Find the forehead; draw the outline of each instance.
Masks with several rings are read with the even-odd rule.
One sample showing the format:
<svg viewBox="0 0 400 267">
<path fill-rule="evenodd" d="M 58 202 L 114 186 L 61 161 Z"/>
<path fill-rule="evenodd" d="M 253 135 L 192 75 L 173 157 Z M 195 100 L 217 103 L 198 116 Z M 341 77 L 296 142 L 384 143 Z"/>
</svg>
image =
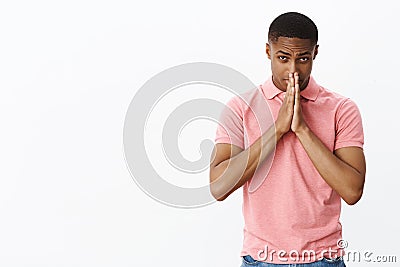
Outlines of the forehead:
<svg viewBox="0 0 400 267">
<path fill-rule="evenodd" d="M 292 38 L 286 37 L 280 37 L 276 40 L 270 42 L 271 49 L 275 52 L 282 51 L 292 53 L 312 52 L 315 46 L 315 44 L 309 39 Z"/>
</svg>

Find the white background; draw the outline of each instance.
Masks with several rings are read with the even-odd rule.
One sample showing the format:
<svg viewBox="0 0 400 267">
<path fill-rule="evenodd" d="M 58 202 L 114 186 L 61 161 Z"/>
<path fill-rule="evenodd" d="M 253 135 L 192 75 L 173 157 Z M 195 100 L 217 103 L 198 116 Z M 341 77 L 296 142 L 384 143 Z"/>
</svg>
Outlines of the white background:
<svg viewBox="0 0 400 267">
<path fill-rule="evenodd" d="M 273 18 L 286 11 L 297 11 L 307 14 L 316 22 L 320 32 L 320 47 L 313 74 L 318 82 L 328 88 L 352 98 L 358 105 L 362 113 L 365 133 L 365 150 L 368 166 L 364 195 L 356 206 L 343 206 L 342 219 L 344 237 L 352 250 L 370 250 L 376 255 L 396 255 L 400 262 L 399 236 L 399 186 L 399 100 L 399 16 L 396 1 L 229 1 L 225 0 L 183 1 L 1 1 L 0 9 L 0 266 L 194 266 L 239 266 L 242 237 L 241 190 L 237 191 L 225 201 L 198 209 L 177 209 L 160 204 L 146 195 L 136 186 L 124 162 L 122 132 L 126 110 L 136 91 L 152 76 L 172 66 L 195 61 L 215 62 L 234 68 L 249 77 L 256 85 L 263 83 L 270 73 L 269 64 L 264 51 L 268 27 Z M 367 263 L 349 263 L 349 266 L 363 266 Z M 372 262 L 367 266 L 382 266 Z"/>
</svg>

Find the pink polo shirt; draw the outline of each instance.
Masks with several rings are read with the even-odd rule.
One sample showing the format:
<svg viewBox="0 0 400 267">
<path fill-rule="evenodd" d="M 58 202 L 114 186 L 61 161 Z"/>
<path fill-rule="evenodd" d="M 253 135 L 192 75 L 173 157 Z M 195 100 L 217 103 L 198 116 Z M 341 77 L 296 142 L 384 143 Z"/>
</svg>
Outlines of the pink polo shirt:
<svg viewBox="0 0 400 267">
<path fill-rule="evenodd" d="M 340 222 L 341 198 L 324 180 L 317 171 L 295 134 L 290 131 L 284 135 L 277 145 L 274 155 L 262 163 L 252 178 L 243 185 L 244 238 L 241 256 L 250 255 L 256 260 L 274 263 L 292 263 L 311 262 L 320 259 L 324 251 L 337 250 L 339 256 L 344 251 L 336 244 L 342 237 L 342 227 Z M 363 147 L 364 138 L 360 113 L 354 102 L 317 84 L 311 76 L 309 84 L 301 93 L 301 102 L 304 119 L 311 130 L 325 145 L 331 151 L 344 147 L 351 146 Z M 221 115 L 215 138 L 215 143 L 230 143 L 245 149 L 255 142 L 276 120 L 285 94 L 274 85 L 271 76 L 265 83 L 239 96 L 234 97 L 227 103 L 227 107 Z"/>
</svg>

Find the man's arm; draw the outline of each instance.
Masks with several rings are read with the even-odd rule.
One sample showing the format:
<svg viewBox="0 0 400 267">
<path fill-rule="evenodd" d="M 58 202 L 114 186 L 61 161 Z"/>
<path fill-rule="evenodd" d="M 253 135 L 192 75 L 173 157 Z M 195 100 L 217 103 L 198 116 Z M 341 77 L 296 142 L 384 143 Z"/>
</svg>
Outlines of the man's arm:
<svg viewBox="0 0 400 267">
<path fill-rule="evenodd" d="M 271 153 L 274 149 L 277 141 L 275 137 L 275 128 L 273 124 L 260 138 L 249 147 L 244 150 L 237 146 L 229 144 L 216 144 L 212 154 L 212 160 L 210 164 L 210 190 L 214 198 L 220 201 L 224 200 L 232 193 L 241 186 L 253 176 L 259 164 L 263 162 Z"/>
<path fill-rule="evenodd" d="M 327 148 L 325 146 L 313 132 L 308 127 L 303 130 L 296 133 L 296 134 L 314 165 L 322 177 L 342 198 L 347 204 L 352 205 L 358 202 L 362 195 L 365 178 L 366 166 L 364 154 L 362 149 L 358 147 L 346 147 L 338 149 L 333 153 Z"/>
<path fill-rule="evenodd" d="M 333 154 L 309 128 L 303 119 L 300 102 L 300 91 L 297 80 L 298 76 L 295 75 L 295 96 L 294 113 L 291 128 L 298 138 L 316 168 L 322 177 L 341 197 L 347 204 L 352 205 L 358 202 L 362 195 L 365 178 L 366 166 L 364 154 L 362 149 L 358 147 L 346 147 L 335 150 Z"/>
<path fill-rule="evenodd" d="M 277 143 L 285 133 L 289 131 L 294 111 L 294 90 L 290 90 L 290 86 L 288 83 L 288 89 L 274 125 L 273 125 L 258 139 L 250 146 L 244 150 L 237 146 L 229 144 L 216 144 L 211 157 L 210 170 L 210 189 L 212 196 L 220 202 L 225 199 L 232 193 L 243 185 L 247 181 L 252 178 L 257 168 L 274 150 Z"/>
</svg>

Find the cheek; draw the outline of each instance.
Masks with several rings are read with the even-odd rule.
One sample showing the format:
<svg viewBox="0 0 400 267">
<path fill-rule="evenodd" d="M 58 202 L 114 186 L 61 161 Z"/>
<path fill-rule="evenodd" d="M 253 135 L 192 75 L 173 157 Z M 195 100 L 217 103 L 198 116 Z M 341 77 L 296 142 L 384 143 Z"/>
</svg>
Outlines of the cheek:
<svg viewBox="0 0 400 267">
<path fill-rule="evenodd" d="M 301 73 L 303 73 L 303 75 L 309 75 L 311 73 L 312 65 L 313 64 L 304 64 L 299 67 Z"/>
<path fill-rule="evenodd" d="M 283 63 L 282 65 L 279 61 L 278 63 L 275 59 L 275 61 L 272 61 L 273 72 L 274 71 L 276 73 L 283 72 L 284 70 L 284 68 Z"/>
<path fill-rule="evenodd" d="M 311 71 L 313 62 L 311 61 L 307 64 L 305 64 L 304 69 L 308 71 Z"/>
</svg>

